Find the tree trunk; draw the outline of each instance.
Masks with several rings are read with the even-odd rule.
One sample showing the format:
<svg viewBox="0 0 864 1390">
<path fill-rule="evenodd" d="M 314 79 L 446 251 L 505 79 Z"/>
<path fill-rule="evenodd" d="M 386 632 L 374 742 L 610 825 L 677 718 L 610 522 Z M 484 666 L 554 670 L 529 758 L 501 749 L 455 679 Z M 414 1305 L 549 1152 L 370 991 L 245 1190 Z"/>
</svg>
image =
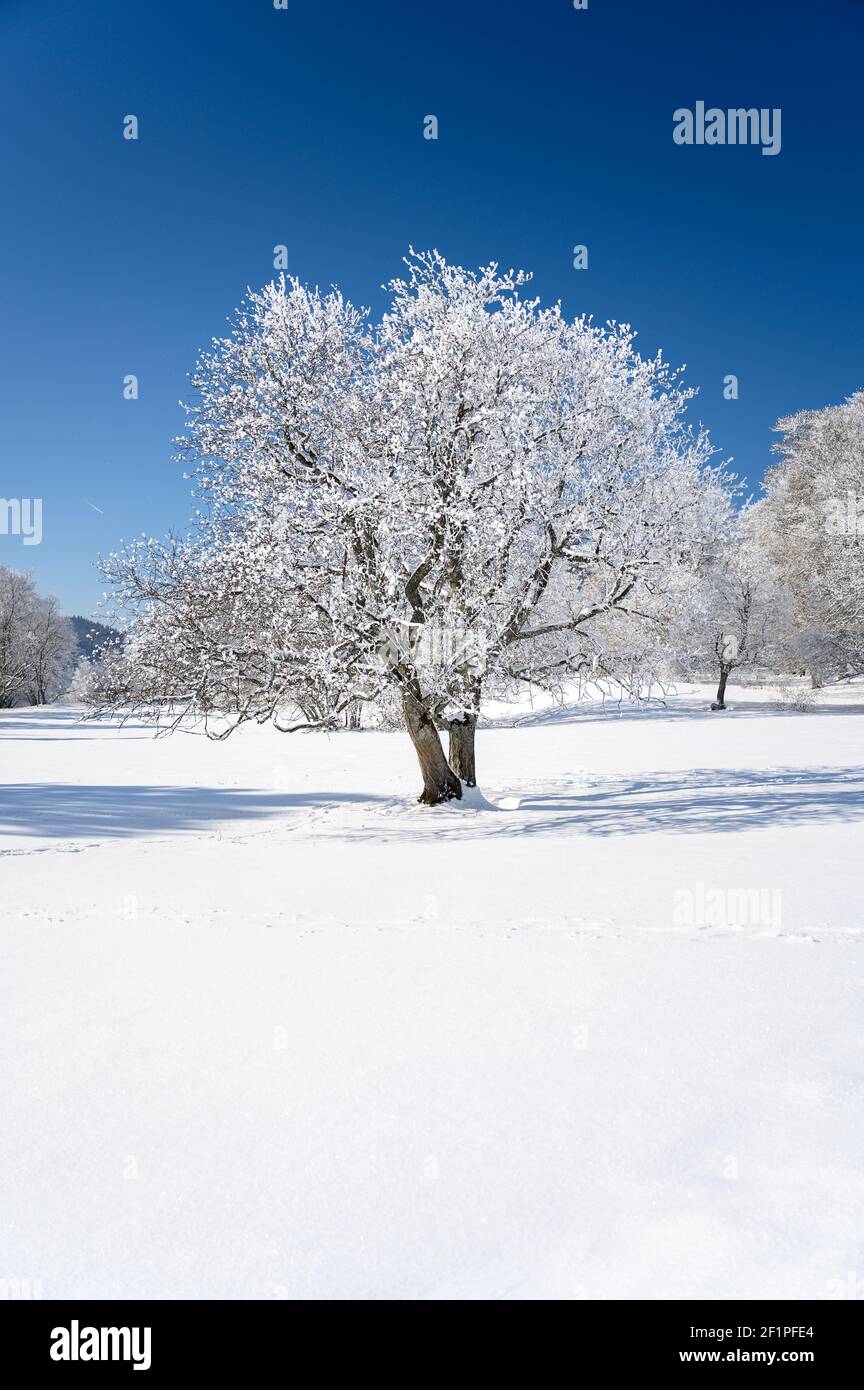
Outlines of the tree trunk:
<svg viewBox="0 0 864 1390">
<path fill-rule="evenodd" d="M 720 679 L 718 687 L 716 700 L 711 706 L 711 710 L 725 710 L 725 693 L 729 673 L 728 669 L 721 667 Z"/>
<path fill-rule="evenodd" d="M 431 717 L 413 693 L 405 691 L 403 698 L 403 710 L 406 726 L 417 755 L 424 784 L 423 792 L 418 799 L 421 804 L 434 805 L 454 799 L 461 799 L 462 793 L 461 782 L 447 762 L 438 732 Z"/>
<path fill-rule="evenodd" d="M 477 715 L 466 715 L 461 719 L 451 721 L 449 727 L 449 764 L 455 774 L 469 787 L 476 787 L 475 736 L 477 721 Z"/>
<path fill-rule="evenodd" d="M 812 689 L 817 690 L 823 688 L 823 680 L 819 671 L 815 670 L 811 670 L 810 677 Z"/>
</svg>

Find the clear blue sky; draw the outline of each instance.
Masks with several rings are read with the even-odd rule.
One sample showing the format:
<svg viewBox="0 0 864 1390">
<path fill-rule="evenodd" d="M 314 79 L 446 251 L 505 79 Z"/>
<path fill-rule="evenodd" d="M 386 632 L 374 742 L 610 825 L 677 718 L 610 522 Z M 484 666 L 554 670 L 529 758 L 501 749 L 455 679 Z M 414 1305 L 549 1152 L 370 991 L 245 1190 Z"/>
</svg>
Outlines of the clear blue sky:
<svg viewBox="0 0 864 1390">
<path fill-rule="evenodd" d="M 587 11 L 574 11 L 571 0 L 290 0 L 285 12 L 265 0 L 0 0 L 0 132 L 4 213 L 0 227 L 0 497 L 43 497 L 45 537 L 39 547 L 0 535 L 0 563 L 33 570 L 41 587 L 57 593 L 67 610 L 90 613 L 102 592 L 94 556 L 137 534 L 184 526 L 190 513 L 189 485 L 172 456 L 189 369 L 246 291 L 272 278 L 272 247 L 287 244 L 290 272 L 379 308 L 381 283 L 396 273 L 409 242 L 471 265 L 493 259 L 535 271 L 535 291 L 567 309 L 632 322 L 645 353 L 661 348 L 700 390 L 696 412 L 754 487 L 770 458 L 771 426 L 785 412 L 839 401 L 864 384 L 862 340 L 862 74 L 863 0 L 590 0 Z M 672 112 L 700 100 L 718 107 L 782 108 L 782 151 L 770 158 L 754 147 L 674 145 Z M 122 378 L 129 372 L 140 378 L 140 400 L 123 401 Z M 132 112 L 141 122 L 138 142 L 122 139 L 122 117 Z M 723 377 L 732 372 L 741 380 L 738 401 L 723 400 Z M 572 269 L 572 246 L 589 246 L 589 270 Z M 423 140 L 423 117 L 439 117 L 439 141 Z"/>
</svg>

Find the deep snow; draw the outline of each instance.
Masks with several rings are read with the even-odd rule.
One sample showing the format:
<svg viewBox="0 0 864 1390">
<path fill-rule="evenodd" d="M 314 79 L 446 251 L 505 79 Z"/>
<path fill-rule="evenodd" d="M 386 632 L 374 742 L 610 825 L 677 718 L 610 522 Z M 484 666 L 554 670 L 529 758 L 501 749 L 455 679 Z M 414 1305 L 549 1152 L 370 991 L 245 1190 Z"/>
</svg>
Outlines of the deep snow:
<svg viewBox="0 0 864 1390">
<path fill-rule="evenodd" d="M 92 726 L 66 708 L 0 712 L 0 905 L 4 1047 L 0 1084 L 0 1280 L 39 1280 L 45 1297 L 360 1297 L 364 1298 L 839 1297 L 864 1292 L 862 842 L 864 823 L 864 687 L 845 687 L 823 697 L 813 714 L 777 713 L 765 691 L 733 691 L 728 714 L 709 714 L 704 691 L 687 690 L 664 711 L 492 710 L 496 723 L 478 736 L 483 801 L 432 810 L 413 804 L 420 782 L 406 736 L 386 733 L 292 736 L 250 727 L 218 745 L 184 732 L 160 741 L 140 726 Z"/>
</svg>

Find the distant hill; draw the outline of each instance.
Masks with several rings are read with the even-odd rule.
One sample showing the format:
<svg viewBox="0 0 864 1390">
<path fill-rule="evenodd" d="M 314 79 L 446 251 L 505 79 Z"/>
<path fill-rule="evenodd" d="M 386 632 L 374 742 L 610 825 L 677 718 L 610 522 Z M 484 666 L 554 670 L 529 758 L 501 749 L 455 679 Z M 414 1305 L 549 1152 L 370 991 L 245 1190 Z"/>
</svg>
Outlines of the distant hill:
<svg viewBox="0 0 864 1390">
<path fill-rule="evenodd" d="M 112 627 L 93 620 L 76 615 L 69 618 L 73 627 L 78 644 L 79 654 L 88 660 L 92 660 L 94 649 L 109 640 L 122 637 L 121 633 Z"/>
</svg>

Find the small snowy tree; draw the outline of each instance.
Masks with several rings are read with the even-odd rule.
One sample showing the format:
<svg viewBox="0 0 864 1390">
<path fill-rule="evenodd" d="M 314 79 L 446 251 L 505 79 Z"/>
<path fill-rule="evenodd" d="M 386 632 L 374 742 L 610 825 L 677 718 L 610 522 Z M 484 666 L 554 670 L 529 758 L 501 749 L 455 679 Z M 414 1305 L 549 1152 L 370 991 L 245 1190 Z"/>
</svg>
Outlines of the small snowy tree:
<svg viewBox="0 0 864 1390">
<path fill-rule="evenodd" d="M 725 710 L 726 687 L 732 672 L 767 665 L 784 667 L 793 643 L 792 600 L 767 552 L 764 539 L 763 503 L 757 503 L 735 515 L 730 512 L 722 544 L 706 556 L 691 587 L 676 636 L 678 647 L 687 651 L 685 665 L 696 671 L 713 667 L 719 684 L 711 710 Z"/>
<path fill-rule="evenodd" d="M 62 615 L 56 598 L 50 596 L 37 600 L 30 622 L 28 636 L 28 663 L 27 686 L 30 702 L 36 705 L 44 704 L 57 698 L 66 688 L 73 672 L 76 641 L 74 630 L 68 619 Z"/>
</svg>

